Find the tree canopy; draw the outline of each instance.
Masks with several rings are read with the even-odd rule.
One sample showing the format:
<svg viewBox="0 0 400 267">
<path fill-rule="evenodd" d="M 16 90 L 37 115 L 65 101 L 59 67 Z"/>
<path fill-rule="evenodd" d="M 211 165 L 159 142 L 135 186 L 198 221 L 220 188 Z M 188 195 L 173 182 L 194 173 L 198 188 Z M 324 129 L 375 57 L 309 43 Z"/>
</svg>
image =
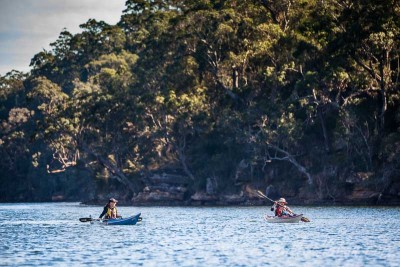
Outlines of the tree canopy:
<svg viewBox="0 0 400 267">
<path fill-rule="evenodd" d="M 49 51 L 43 51 L 33 56 L 31 63 L 32 71 L 28 74 L 12 71 L 0 78 L 0 118 L 1 122 L 0 151 L 0 179 L 3 184 L 0 200 L 45 200 L 62 193 L 77 198 L 87 194 L 93 198 L 105 191 L 104 186 L 119 187 L 129 199 L 145 189 L 147 177 L 153 173 L 178 173 L 189 179 L 189 193 L 204 191 L 211 178 L 218 193 L 239 193 L 248 184 L 258 187 L 274 186 L 287 196 L 306 199 L 316 195 L 318 199 L 335 201 L 348 195 L 360 184 L 382 195 L 396 195 L 400 190 L 400 3 L 393 0 L 350 1 L 344 0 L 322 1 L 211 0 L 193 1 L 165 0 L 128 0 L 119 22 L 115 26 L 92 19 L 81 25 L 82 32 L 74 35 L 64 29 Z"/>
</svg>

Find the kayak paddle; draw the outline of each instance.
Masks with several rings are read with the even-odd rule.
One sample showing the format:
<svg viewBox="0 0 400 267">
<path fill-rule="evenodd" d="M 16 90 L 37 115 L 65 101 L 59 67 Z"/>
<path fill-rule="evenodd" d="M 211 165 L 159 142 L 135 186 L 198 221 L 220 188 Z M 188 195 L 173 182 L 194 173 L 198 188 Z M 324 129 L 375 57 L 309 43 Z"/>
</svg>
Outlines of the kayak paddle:
<svg viewBox="0 0 400 267">
<path fill-rule="evenodd" d="M 267 199 L 273 202 L 275 202 L 275 201 L 271 199 L 264 194 L 259 190 L 256 191 L 260 197 Z M 301 219 L 301 221 L 305 222 L 309 222 L 311 221 L 307 218 L 303 216 Z M 282 206 L 282 205 L 278 203 L 278 205 Z"/>
</svg>

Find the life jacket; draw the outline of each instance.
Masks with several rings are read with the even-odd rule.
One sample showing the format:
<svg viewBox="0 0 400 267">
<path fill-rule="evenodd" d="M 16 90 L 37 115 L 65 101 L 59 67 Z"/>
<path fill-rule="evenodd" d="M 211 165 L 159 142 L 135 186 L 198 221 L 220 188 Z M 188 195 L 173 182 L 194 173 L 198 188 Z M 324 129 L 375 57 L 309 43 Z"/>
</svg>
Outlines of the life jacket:
<svg viewBox="0 0 400 267">
<path fill-rule="evenodd" d="M 107 207 L 107 212 L 105 216 L 106 219 L 113 219 L 117 218 L 117 208 L 115 207 L 113 208 Z"/>
<path fill-rule="evenodd" d="M 275 212 L 275 216 L 279 216 L 278 217 L 282 216 L 285 209 L 283 206 L 277 205 L 276 204 Z"/>
</svg>

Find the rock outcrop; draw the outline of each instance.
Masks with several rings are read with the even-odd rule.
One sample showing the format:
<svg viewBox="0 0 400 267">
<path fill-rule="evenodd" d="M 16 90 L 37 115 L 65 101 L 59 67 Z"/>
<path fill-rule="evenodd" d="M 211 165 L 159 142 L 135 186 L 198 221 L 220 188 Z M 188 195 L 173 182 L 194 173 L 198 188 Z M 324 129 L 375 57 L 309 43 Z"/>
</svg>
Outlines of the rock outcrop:
<svg viewBox="0 0 400 267">
<path fill-rule="evenodd" d="M 134 204 L 142 204 L 142 205 L 155 203 L 160 204 L 167 204 L 165 205 L 183 203 L 185 199 L 185 194 L 187 191 L 187 186 L 189 182 L 189 178 L 183 175 L 172 173 L 164 173 L 154 173 L 147 176 L 142 179 L 146 185 L 142 192 L 138 193 L 132 200 Z"/>
</svg>

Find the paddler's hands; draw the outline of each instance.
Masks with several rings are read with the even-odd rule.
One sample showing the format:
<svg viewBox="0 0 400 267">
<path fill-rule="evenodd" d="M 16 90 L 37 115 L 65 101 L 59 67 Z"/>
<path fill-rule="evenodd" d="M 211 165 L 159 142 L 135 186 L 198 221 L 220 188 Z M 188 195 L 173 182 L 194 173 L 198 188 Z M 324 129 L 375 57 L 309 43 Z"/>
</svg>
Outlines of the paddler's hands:
<svg viewBox="0 0 400 267">
<path fill-rule="evenodd" d="M 287 211 L 290 215 L 294 215 L 293 211 L 289 210 L 291 209 L 287 207 L 285 207 L 285 211 Z"/>
</svg>

